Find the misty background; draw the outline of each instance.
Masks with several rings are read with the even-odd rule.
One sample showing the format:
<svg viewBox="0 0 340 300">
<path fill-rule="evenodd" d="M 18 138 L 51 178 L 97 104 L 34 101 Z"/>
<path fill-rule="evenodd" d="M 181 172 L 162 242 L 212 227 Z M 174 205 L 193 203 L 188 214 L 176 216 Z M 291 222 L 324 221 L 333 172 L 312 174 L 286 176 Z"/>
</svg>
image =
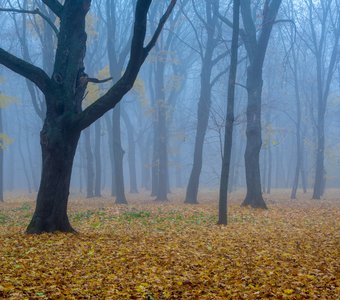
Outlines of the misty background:
<svg viewBox="0 0 340 300">
<path fill-rule="evenodd" d="M 231 29 L 217 17 L 214 27 L 215 45 L 209 44 L 209 29 L 214 18 L 205 1 L 182 1 L 178 3 L 159 40 L 140 72 L 134 87 L 119 105 L 121 142 L 123 153 L 123 173 L 126 192 L 152 191 L 153 168 L 158 167 L 159 161 L 155 156 L 156 132 L 163 121 L 165 125 L 167 153 L 168 192 L 178 188 L 186 188 L 192 167 L 197 121 L 197 107 L 200 96 L 211 89 L 211 104 L 208 119 L 208 127 L 204 140 L 204 152 L 200 188 L 216 189 L 219 185 L 226 111 L 228 69 L 230 58 Z M 294 182 L 297 160 L 301 160 L 299 191 L 313 189 L 316 167 L 318 96 L 317 62 L 314 42 L 323 36 L 321 74 L 326 76 L 335 36 L 335 20 L 340 16 L 335 0 L 314 1 L 288 0 L 283 1 L 270 38 L 263 71 L 262 120 L 261 180 L 263 192 L 270 193 L 271 189 L 291 189 Z M 2 125 L 0 132 L 0 142 L 4 157 L 4 191 L 38 192 L 41 168 L 41 154 L 39 138 L 44 113 L 43 96 L 35 86 L 0 65 L 0 109 Z M 115 126 L 112 122 L 115 113 L 111 111 L 82 133 L 74 164 L 71 187 L 72 193 L 89 196 L 89 183 L 94 194 L 109 195 L 114 194 L 113 180 L 112 145 L 118 141 L 112 139 Z M 108 49 L 110 43 L 107 28 L 114 28 L 113 48 L 117 59 L 124 53 L 132 29 L 134 1 L 114 1 L 94 0 L 87 21 L 88 38 L 85 70 L 89 76 L 102 79 L 110 77 Z M 0 12 L 0 33 L 1 47 L 16 55 L 43 67 L 51 76 L 56 39 L 53 30 L 39 15 Z M 326 188 L 340 188 L 340 74 L 339 53 L 337 53 L 336 66 L 330 85 L 325 117 L 325 168 Z M 236 112 L 230 181 L 231 192 L 245 188 L 244 162 L 247 94 L 245 89 L 248 60 L 244 45 L 240 42 L 240 47 L 235 104 Z M 0 8 L 32 9 L 38 7 L 42 12 L 49 13 L 40 1 L 0 1 Z M 83 104 L 84 108 L 112 85 L 112 81 L 101 84 L 90 84 Z M 205 64 L 206 52 L 213 45 L 212 60 L 208 63 L 211 73 L 208 86 L 202 87 L 202 68 Z M 149 16 L 152 31 L 165 6 L 164 1 L 154 1 Z M 219 4 L 219 14 L 231 19 L 232 7 L 228 1 Z M 261 1 L 254 1 L 253 12 L 256 21 L 261 22 Z M 301 155 L 297 156 L 297 130 L 301 143 Z M 333 8 L 323 15 L 327 2 Z M 324 32 L 321 27 L 322 22 L 326 24 Z"/>
</svg>

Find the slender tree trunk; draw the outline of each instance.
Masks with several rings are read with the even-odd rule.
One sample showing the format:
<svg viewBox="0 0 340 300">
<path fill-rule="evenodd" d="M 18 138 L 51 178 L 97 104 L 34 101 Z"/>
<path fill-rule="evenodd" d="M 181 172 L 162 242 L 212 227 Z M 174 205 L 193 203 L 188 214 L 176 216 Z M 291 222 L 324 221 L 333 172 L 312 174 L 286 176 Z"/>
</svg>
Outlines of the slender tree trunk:
<svg viewBox="0 0 340 300">
<path fill-rule="evenodd" d="M 270 194 L 271 192 L 272 175 L 272 153 L 271 140 L 269 141 L 268 154 L 268 170 L 267 187 L 267 194 Z"/>
<path fill-rule="evenodd" d="M 101 178 L 102 173 L 101 160 L 101 124 L 99 119 L 95 123 L 95 177 L 94 196 L 97 197 L 101 197 Z"/>
<path fill-rule="evenodd" d="M 235 177 L 234 182 L 235 189 L 240 186 L 242 186 L 242 183 L 240 179 L 240 174 L 242 157 L 244 157 L 240 154 L 244 152 L 244 143 L 245 145 L 243 138 L 240 138 L 239 150 L 234 152 L 237 154 L 237 157 L 235 169 Z"/>
<path fill-rule="evenodd" d="M 314 188 L 313 195 L 313 199 L 320 199 L 324 192 L 325 184 L 325 178 L 324 157 L 325 146 L 324 127 L 324 115 L 320 116 L 319 117 L 318 121 L 317 138 L 318 143 L 317 141 L 318 147 L 317 145 L 316 162 L 316 170 Z"/>
<path fill-rule="evenodd" d="M 157 194 L 159 179 L 159 148 L 158 150 L 159 143 L 157 143 L 157 139 L 158 133 L 157 135 L 158 126 L 156 119 L 153 123 L 153 150 L 152 155 L 151 174 L 151 196 L 156 196 Z"/>
<path fill-rule="evenodd" d="M 263 191 L 266 192 L 268 194 L 270 194 L 271 190 L 271 186 L 272 168 L 272 140 L 271 133 L 269 133 L 268 140 L 267 151 L 266 156 L 266 165 L 267 163 L 266 172 L 266 189 Z M 267 124 L 270 124 L 271 126 L 271 115 L 269 110 L 267 113 L 266 120 Z"/>
<path fill-rule="evenodd" d="M 275 153 L 276 157 L 275 164 L 275 186 L 277 189 L 280 188 L 280 169 L 282 172 L 282 169 L 280 167 L 281 158 L 280 151 L 280 147 L 278 146 L 277 145 Z"/>
<path fill-rule="evenodd" d="M 86 128 L 84 132 L 85 143 L 86 163 L 86 176 L 87 180 L 86 193 L 86 198 L 90 198 L 94 197 L 94 175 L 93 156 L 91 146 L 90 128 Z"/>
<path fill-rule="evenodd" d="M 231 157 L 233 138 L 234 111 L 235 91 L 235 86 L 237 69 L 238 51 L 239 22 L 239 16 L 240 0 L 234 0 L 233 13 L 233 33 L 232 37 L 231 58 L 231 62 L 229 75 L 228 90 L 228 97 L 227 112 L 225 130 L 224 148 L 223 153 L 222 166 L 220 182 L 219 205 L 219 215 L 218 224 L 227 225 L 227 206 L 228 188 L 230 168 Z"/>
<path fill-rule="evenodd" d="M 8 190 L 12 192 L 14 189 L 14 185 L 15 167 L 15 153 L 13 148 L 8 154 L 9 158 L 9 163 L 8 161 L 9 169 L 8 177 L 6 176 L 8 186 Z"/>
<path fill-rule="evenodd" d="M 26 163 L 23 150 L 22 151 L 21 133 L 21 126 L 19 126 L 18 137 L 18 147 L 19 153 L 22 163 L 22 165 L 24 173 L 27 183 L 28 191 L 31 195 L 32 192 L 32 189 L 31 178 L 30 178 Z M 17 113 L 17 119 L 19 125 L 20 123 L 19 124 L 20 121 L 18 115 L 18 111 Z"/>
<path fill-rule="evenodd" d="M 29 139 L 29 135 L 26 135 L 25 138 L 26 150 L 28 158 L 28 165 L 30 169 L 31 173 L 32 185 L 32 191 L 33 189 L 35 193 L 36 192 L 38 191 L 38 182 L 37 173 L 35 173 L 41 171 L 38 169 L 37 171 L 37 167 L 34 167 L 33 161 L 33 157 L 31 149 L 31 144 Z M 27 122 L 26 115 L 24 113 L 23 119 L 26 124 Z"/>
<path fill-rule="evenodd" d="M 183 187 L 182 178 L 182 166 L 181 151 L 181 147 L 178 143 L 177 150 L 175 158 L 176 159 L 175 176 L 176 188 L 181 188 Z"/>
<path fill-rule="evenodd" d="M 306 170 L 306 166 L 305 147 L 304 143 L 305 137 L 305 125 L 302 133 L 301 146 L 300 144 L 301 149 L 300 160 L 300 168 L 301 174 L 302 188 L 304 193 L 307 193 L 307 181 Z"/>
<path fill-rule="evenodd" d="M 112 197 L 116 197 L 116 188 L 115 169 L 115 164 L 113 152 L 113 135 L 111 134 L 112 122 L 112 121 L 108 115 L 106 115 L 105 118 L 106 123 L 108 132 L 109 132 L 108 136 L 109 152 L 110 161 L 111 179 L 111 195 Z"/>
<path fill-rule="evenodd" d="M 139 145 L 139 149 L 141 165 L 141 186 L 147 190 L 151 190 L 150 189 L 152 185 L 150 187 L 151 177 L 151 172 L 150 168 L 151 164 L 150 159 L 150 151 L 151 139 L 151 135 L 152 134 L 148 135 L 145 142 L 141 141 L 140 141 Z"/>
<path fill-rule="evenodd" d="M 297 116 L 296 125 L 296 164 L 294 178 L 293 185 L 291 193 L 291 199 L 296 199 L 296 195 L 299 184 L 299 177 L 301 170 L 302 151 L 301 146 L 301 104 L 299 87 L 297 63 L 296 53 L 295 52 L 293 48 L 293 64 L 292 68 L 294 79 L 294 86 L 296 102 L 296 118 Z"/>
<path fill-rule="evenodd" d="M 211 100 L 211 85 L 210 81 L 212 69 L 212 63 L 213 47 L 212 43 L 208 42 L 207 47 L 207 52 L 203 63 L 201 77 L 201 88 L 199 101 L 198 106 L 196 135 L 195 139 L 194 154 L 192 170 L 191 171 L 188 185 L 186 191 L 185 203 L 194 204 L 198 203 L 197 199 L 200 176 L 202 167 L 203 157 L 203 150 L 205 135 L 207 130 L 210 112 Z"/>
<path fill-rule="evenodd" d="M 130 119 L 128 115 L 125 111 L 126 110 L 122 110 L 122 117 L 124 121 L 127 130 L 128 142 L 128 157 L 130 184 L 130 193 L 138 193 L 137 183 L 136 166 L 136 150 L 134 136 L 134 129 Z"/>
<path fill-rule="evenodd" d="M 122 148 L 121 141 L 120 105 L 119 103 L 113 110 L 112 119 L 112 127 L 113 145 L 114 167 L 115 174 L 116 194 L 116 204 L 127 204 L 127 201 L 125 195 L 124 183 L 123 166 L 123 160 L 124 152 Z"/>
<path fill-rule="evenodd" d="M 313 195 L 313 199 L 321 199 L 324 192 L 325 184 L 325 173 L 324 162 L 325 140 L 325 135 L 324 137 L 325 129 L 325 111 L 326 99 L 324 99 L 323 91 L 322 68 L 322 64 L 320 55 L 319 53 L 316 59 L 317 65 L 317 83 L 318 103 L 318 107 L 317 126 L 316 130 L 317 136 L 316 162 L 315 176 Z"/>
<path fill-rule="evenodd" d="M 52 120 L 46 119 L 40 138 L 42 153 L 42 173 L 40 187 L 38 192 L 36 209 L 32 219 L 27 229 L 27 233 L 56 232 L 54 231 L 71 232 L 75 232 L 69 222 L 67 214 L 67 208 L 72 168 L 78 141 L 80 136 L 80 132 L 74 132 L 71 130 L 67 130 Z"/>
<path fill-rule="evenodd" d="M 267 171 L 267 164 L 268 160 L 267 153 L 268 149 L 264 149 L 262 152 L 262 171 L 261 175 L 262 181 L 262 189 L 263 193 L 266 193 L 266 189 Z"/>
<path fill-rule="evenodd" d="M 168 169 L 167 162 L 168 164 L 167 153 L 167 133 L 166 122 L 167 124 L 166 115 L 166 110 L 165 99 L 161 100 L 158 100 L 158 134 L 157 139 L 159 154 L 158 185 L 156 197 L 156 201 L 167 201 L 168 185 Z"/>
<path fill-rule="evenodd" d="M 83 173 L 85 169 L 85 162 L 84 164 L 85 159 L 84 159 L 83 155 L 80 155 L 79 160 L 79 173 L 78 178 L 79 176 L 79 194 L 82 195 L 83 193 L 83 178 L 84 174 Z"/>
<path fill-rule="evenodd" d="M 233 148 L 232 146 L 231 155 L 230 172 L 228 187 L 228 192 L 229 194 L 233 192 L 235 189 L 235 178 L 236 160 L 236 152 L 235 150 L 237 146 L 235 142 L 234 144 L 235 144 Z M 233 131 L 233 140 L 235 139 L 235 135 Z"/>
</svg>

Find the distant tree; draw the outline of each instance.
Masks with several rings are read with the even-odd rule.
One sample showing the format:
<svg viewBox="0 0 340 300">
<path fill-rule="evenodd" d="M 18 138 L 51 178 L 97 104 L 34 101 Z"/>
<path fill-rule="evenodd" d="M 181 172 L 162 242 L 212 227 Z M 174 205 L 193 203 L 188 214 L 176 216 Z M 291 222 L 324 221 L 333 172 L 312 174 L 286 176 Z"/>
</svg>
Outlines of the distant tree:
<svg viewBox="0 0 340 300">
<path fill-rule="evenodd" d="M 200 4 L 204 7 L 204 12 L 205 16 L 196 8 L 200 6 L 194 1 L 192 1 L 195 13 L 200 21 L 201 24 L 196 29 L 194 25 L 190 20 L 190 23 L 195 33 L 196 40 L 199 47 L 199 53 L 202 64 L 201 66 L 200 83 L 200 92 L 197 111 L 197 122 L 192 169 L 191 168 L 190 176 L 186 191 L 185 203 L 196 204 L 201 173 L 203 161 L 203 153 L 204 141 L 208 126 L 211 105 L 212 89 L 218 80 L 225 72 L 225 70 L 214 76 L 213 71 L 214 67 L 224 58 L 226 57 L 227 52 L 216 53 L 221 42 L 220 35 L 221 23 L 218 16 L 219 5 L 219 1 L 207 0 L 204 4 Z M 202 33 L 197 29 L 202 27 Z"/>
<path fill-rule="evenodd" d="M 257 27 L 258 20 L 255 19 L 250 0 L 243 0 L 241 3 L 241 12 L 244 28 L 240 30 L 240 34 L 244 43 L 248 58 L 249 64 L 247 68 L 247 78 L 246 87 L 248 96 L 247 113 L 247 127 L 246 131 L 247 139 L 247 143 L 245 153 L 245 168 L 246 174 L 247 194 L 242 204 L 244 206 L 249 206 L 257 208 L 267 208 L 262 196 L 260 168 L 260 152 L 262 144 L 261 121 L 262 90 L 263 82 L 263 66 L 271 32 L 276 19 L 277 14 L 281 4 L 282 0 L 267 0 L 264 2 L 259 29 Z M 220 17 L 226 24 L 232 27 L 232 24 L 227 18 Z"/>
<path fill-rule="evenodd" d="M 247 139 L 247 143 L 245 153 L 245 164 L 246 174 L 247 194 L 242 204 L 245 206 L 249 205 L 256 208 L 267 208 L 262 196 L 259 162 L 259 155 L 262 143 L 261 130 L 261 116 L 262 90 L 263 82 L 262 75 L 263 65 L 270 36 L 278 11 L 282 1 L 280 0 L 270 1 L 272 0 L 266 0 L 264 4 L 260 33 L 257 33 L 255 21 L 251 12 L 251 7 L 250 0 L 241 1 L 241 7 L 244 30 L 243 39 L 248 56 L 249 64 L 247 71 L 247 82 L 246 84 L 248 96 L 247 115 L 247 127 L 246 131 Z"/>
<path fill-rule="evenodd" d="M 147 14 L 152 0 L 138 0 L 136 6 L 134 27 L 129 61 L 124 73 L 120 78 L 103 96 L 83 110 L 82 103 L 88 82 L 99 81 L 89 77 L 85 72 L 84 61 L 87 36 L 85 29 L 85 18 L 91 6 L 91 0 L 67 0 L 62 4 L 56 0 L 42 0 L 60 19 L 60 25 L 53 73 L 50 77 L 40 68 L 11 54 L 0 47 L 0 63 L 10 69 L 35 83 L 45 96 L 47 110 L 41 135 L 42 161 L 42 173 L 35 212 L 26 233 L 56 232 L 54 231 L 70 232 L 74 231 L 69 222 L 67 214 L 67 207 L 72 168 L 74 157 L 81 131 L 86 128 L 115 106 L 132 87 L 139 71 L 148 54 L 155 44 L 167 19 L 175 6 L 177 0 L 172 0 L 166 12 L 161 19 L 156 30 L 149 43 L 144 47 L 147 25 Z"/>
<path fill-rule="evenodd" d="M 316 162 L 316 168 L 313 195 L 313 199 L 320 199 L 324 192 L 325 186 L 325 168 L 324 164 L 325 148 L 325 117 L 330 89 L 334 74 L 338 63 L 340 38 L 340 3 L 336 0 L 326 0 L 315 3 L 315 1 L 309 0 L 305 2 L 307 6 L 308 19 L 307 30 L 302 31 L 301 38 L 304 40 L 305 44 L 311 52 L 315 59 L 316 89 L 317 87 L 317 115 L 316 119 L 317 139 Z"/>
<path fill-rule="evenodd" d="M 3 122 L 3 114 L 2 110 L 9 105 L 14 102 L 14 99 L 10 97 L 3 94 L 2 93 L 0 89 L 0 202 L 4 202 L 4 181 L 4 151 L 7 146 L 12 142 L 8 135 L 4 133 Z M 0 76 L 0 84 L 1 84 L 3 80 Z"/>
<path fill-rule="evenodd" d="M 237 70 L 238 58 L 238 50 L 239 26 L 239 22 L 240 0 L 233 0 L 233 29 L 231 51 L 231 59 L 229 75 L 228 86 L 227 112 L 225 128 L 224 145 L 222 163 L 222 167 L 220 180 L 219 201 L 219 215 L 218 224 L 227 225 L 227 206 L 228 188 L 230 168 L 231 158 L 233 132 L 234 118 L 235 87 Z"/>
<path fill-rule="evenodd" d="M 294 94 L 296 110 L 296 117 L 292 119 L 294 123 L 296 131 L 296 161 L 295 170 L 290 199 L 296 199 L 297 192 L 299 184 L 299 179 L 303 174 L 303 142 L 301 129 L 302 125 L 302 111 L 301 88 L 300 86 L 301 82 L 301 73 L 298 62 L 302 60 L 302 57 L 304 48 L 301 47 L 301 40 L 297 41 L 296 38 L 296 26 L 294 23 L 294 26 L 290 26 L 281 30 L 281 37 L 283 41 L 284 50 L 287 57 L 287 64 L 293 79 Z M 296 11 L 294 8 L 294 1 L 290 0 L 288 3 L 289 7 L 287 17 L 293 20 L 296 19 Z"/>
</svg>

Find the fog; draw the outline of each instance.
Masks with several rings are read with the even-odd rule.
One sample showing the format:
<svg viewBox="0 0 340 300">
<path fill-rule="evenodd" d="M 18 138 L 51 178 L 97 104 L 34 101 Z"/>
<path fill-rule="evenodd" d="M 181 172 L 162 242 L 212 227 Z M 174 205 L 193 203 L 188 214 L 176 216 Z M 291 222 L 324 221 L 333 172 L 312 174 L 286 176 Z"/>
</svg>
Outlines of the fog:
<svg viewBox="0 0 340 300">
<path fill-rule="evenodd" d="M 165 196 L 174 189 L 186 190 L 193 168 L 194 150 L 198 129 L 203 140 L 202 167 L 198 166 L 199 190 L 218 189 L 220 180 L 226 113 L 232 28 L 223 20 L 232 20 L 232 6 L 229 2 L 207 1 L 182 1 L 177 3 L 158 40 L 142 67 L 132 89 L 116 107 L 82 132 L 75 157 L 72 174 L 71 193 L 88 197 L 103 195 L 116 195 L 116 176 L 123 177 L 125 193 L 147 191 L 155 198 L 161 185 L 165 186 Z M 287 189 L 287 195 L 297 182 L 298 193 L 314 189 L 317 166 L 317 154 L 323 150 L 318 146 L 324 129 L 324 169 L 325 189 L 340 188 L 340 79 L 339 50 L 339 30 L 339 3 L 335 1 L 310 1 L 288 0 L 282 2 L 271 33 L 264 61 L 261 112 L 262 146 L 260 154 L 261 185 L 263 193 L 269 193 L 274 189 Z M 45 116 L 46 106 L 42 92 L 29 81 L 5 67 L 3 57 L 0 62 L 1 120 L 1 150 L 4 156 L 3 175 L 4 200 L 9 193 L 16 191 L 34 193 L 38 191 L 41 173 L 40 133 Z M 114 77 L 105 83 L 89 83 L 82 104 L 83 109 L 105 93 L 127 68 L 136 1 L 115 1 L 93 0 L 86 20 L 87 44 L 84 70 L 89 77 L 102 79 Z M 59 29 L 59 21 L 41 1 L 19 1 L 1 0 L 0 5 L 0 48 L 43 69 L 51 77 L 58 38 L 50 25 L 40 15 L 31 13 L 37 8 Z M 241 33 L 239 44 L 239 54 L 235 96 L 235 117 L 229 183 L 229 191 L 246 190 L 246 182 L 244 156 L 246 146 L 247 108 L 247 68 L 250 62 Z M 150 39 L 167 5 L 166 1 L 153 1 L 149 12 L 146 42 Z M 263 1 L 251 1 L 257 4 L 250 6 L 258 38 L 262 32 Z M 113 163 L 114 157 L 122 157 L 122 173 Z M 202 117 L 207 117 L 207 129 L 196 125 Z M 325 105 L 324 124 L 320 123 L 323 107 Z M 243 18 L 241 13 L 240 28 L 245 28 Z M 32 11 L 28 13 L 17 12 L 16 9 Z M 201 98 L 202 104 L 198 114 L 198 104 Z"/>
</svg>

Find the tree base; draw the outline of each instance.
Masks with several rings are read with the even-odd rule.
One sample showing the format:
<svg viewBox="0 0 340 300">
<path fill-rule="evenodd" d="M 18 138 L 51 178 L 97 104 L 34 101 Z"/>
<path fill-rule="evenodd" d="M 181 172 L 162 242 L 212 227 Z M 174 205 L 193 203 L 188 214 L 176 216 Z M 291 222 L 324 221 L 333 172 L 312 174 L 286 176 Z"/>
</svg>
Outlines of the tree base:
<svg viewBox="0 0 340 300">
<path fill-rule="evenodd" d="M 241 206 L 244 207 L 251 206 L 249 207 L 263 209 L 268 209 L 268 208 L 262 196 L 252 197 L 247 196 L 243 202 L 242 202 Z"/>
<path fill-rule="evenodd" d="M 26 230 L 26 234 L 32 234 L 53 233 L 59 232 L 66 233 L 71 233 L 75 234 L 78 233 L 70 224 L 67 218 L 65 219 L 67 220 L 57 221 L 49 221 L 51 220 L 42 221 L 42 218 L 37 217 L 33 217 L 31 221 Z"/>
</svg>

